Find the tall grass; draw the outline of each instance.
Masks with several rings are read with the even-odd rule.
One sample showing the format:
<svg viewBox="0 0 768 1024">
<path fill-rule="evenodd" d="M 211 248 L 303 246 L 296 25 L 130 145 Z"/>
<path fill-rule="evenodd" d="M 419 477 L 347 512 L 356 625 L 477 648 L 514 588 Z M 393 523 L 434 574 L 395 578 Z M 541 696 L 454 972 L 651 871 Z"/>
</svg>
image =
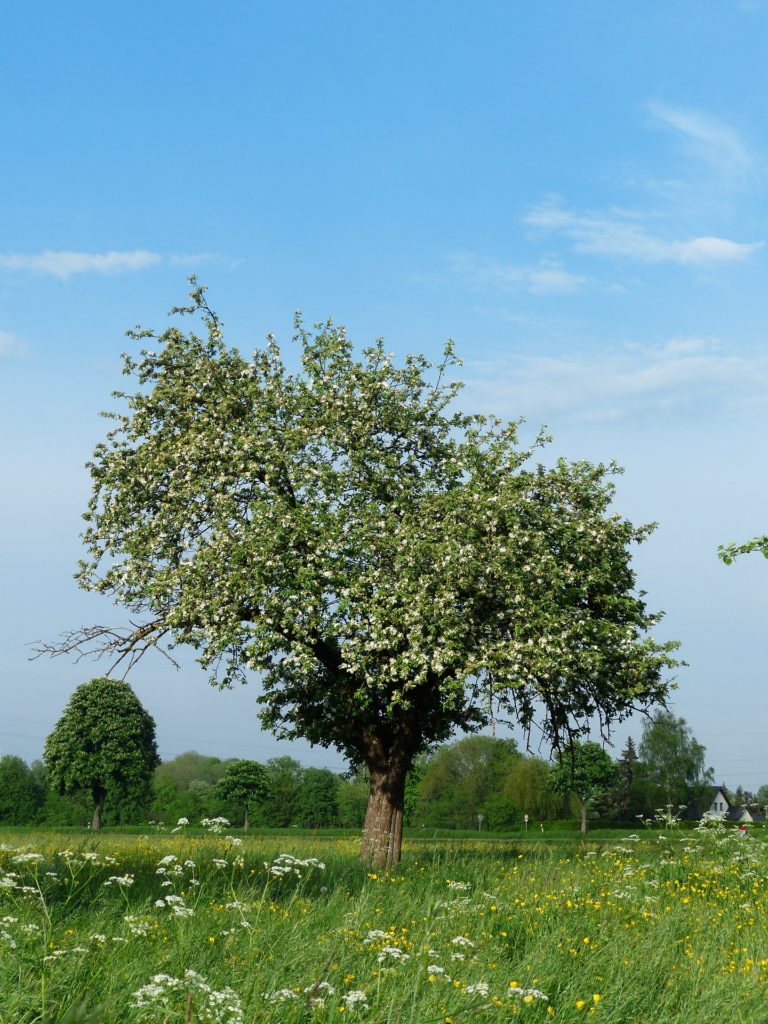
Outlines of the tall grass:
<svg viewBox="0 0 768 1024">
<path fill-rule="evenodd" d="M 290 1022 L 352 1019 L 369 1022 L 506 1021 L 511 1015 L 530 1020 L 637 1022 L 761 1021 L 764 1017 L 768 963 L 766 904 L 768 844 L 724 831 L 711 834 L 651 833 L 632 839 L 563 843 L 479 840 L 407 842 L 399 870 L 382 874 L 360 867 L 354 836 L 253 836 L 241 843 L 221 835 L 64 835 L 36 832 L 3 833 L 0 849 L 0 1024 L 77 1024 Z"/>
</svg>

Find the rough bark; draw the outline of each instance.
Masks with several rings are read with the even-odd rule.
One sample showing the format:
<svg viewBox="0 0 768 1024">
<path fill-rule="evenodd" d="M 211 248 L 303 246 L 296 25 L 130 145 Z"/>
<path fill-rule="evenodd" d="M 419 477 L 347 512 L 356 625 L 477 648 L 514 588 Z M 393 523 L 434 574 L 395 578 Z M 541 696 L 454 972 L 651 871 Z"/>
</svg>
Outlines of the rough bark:
<svg viewBox="0 0 768 1024">
<path fill-rule="evenodd" d="M 406 768 L 396 762 L 383 769 L 372 770 L 370 774 L 370 792 L 361 842 L 360 857 L 364 864 L 379 868 L 388 868 L 397 864 L 401 855 Z"/>
<path fill-rule="evenodd" d="M 100 829 L 102 822 L 102 812 L 105 793 L 99 788 L 94 788 L 93 792 L 94 808 L 91 826 L 93 831 Z"/>
<path fill-rule="evenodd" d="M 389 712 L 377 731 L 364 731 L 356 747 L 369 772 L 370 788 L 360 850 L 361 861 L 366 865 L 386 869 L 399 863 L 401 854 L 406 775 L 422 742 L 422 731 L 419 727 L 418 714 L 413 708 L 407 711 Z"/>
</svg>

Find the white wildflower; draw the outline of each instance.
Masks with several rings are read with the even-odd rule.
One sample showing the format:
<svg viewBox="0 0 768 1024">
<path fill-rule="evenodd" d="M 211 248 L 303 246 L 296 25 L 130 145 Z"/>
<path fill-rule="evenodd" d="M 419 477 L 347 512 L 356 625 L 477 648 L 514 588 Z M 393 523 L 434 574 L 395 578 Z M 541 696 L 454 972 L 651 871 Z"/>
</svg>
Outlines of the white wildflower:
<svg viewBox="0 0 768 1024">
<path fill-rule="evenodd" d="M 336 992 L 332 985 L 325 981 L 321 981 L 312 985 L 308 986 L 304 990 L 304 994 L 317 994 L 324 993 L 327 995 L 332 995 Z"/>
<path fill-rule="evenodd" d="M 229 820 L 223 817 L 218 817 L 210 819 L 208 818 L 202 819 L 201 825 L 213 834 L 220 834 L 231 824 Z"/>
<path fill-rule="evenodd" d="M 406 961 L 411 957 L 398 947 L 392 946 L 384 946 L 379 953 L 377 959 L 379 963 L 382 963 L 389 960 L 400 961 Z"/>
<path fill-rule="evenodd" d="M 299 995 L 291 989 L 283 988 L 271 993 L 263 992 L 263 997 L 270 1003 L 280 1003 L 292 1000 L 298 999 Z"/>
<path fill-rule="evenodd" d="M 368 1008 L 367 994 L 362 990 L 352 990 L 342 995 L 341 999 L 347 1010 L 352 1010 L 356 1007 L 363 1009 Z"/>
<path fill-rule="evenodd" d="M 108 880 L 102 884 L 106 887 L 115 884 L 122 887 L 129 887 L 133 885 L 135 880 L 134 876 L 130 874 L 127 874 L 123 876 L 110 876 Z"/>
<path fill-rule="evenodd" d="M 239 998 L 231 988 L 227 987 L 221 990 L 214 990 L 201 975 L 192 970 L 186 970 L 183 979 L 164 974 L 157 974 L 144 986 L 133 993 L 131 1007 L 149 1011 L 141 1016 L 142 1020 L 157 1020 L 157 1010 L 163 1011 L 163 1016 L 167 1019 L 166 1011 L 183 1009 L 188 998 L 192 1002 L 196 1022 L 200 1024 L 243 1024 L 243 1012 Z"/>
<path fill-rule="evenodd" d="M 508 997 L 514 998 L 531 1002 L 535 1000 L 549 1001 L 547 996 L 539 990 L 534 988 L 528 988 L 511 985 L 508 991 Z"/>
<path fill-rule="evenodd" d="M 152 922 L 146 919 L 133 915 L 126 915 L 124 918 L 130 933 L 137 936 L 146 936 L 152 929 Z"/>
</svg>

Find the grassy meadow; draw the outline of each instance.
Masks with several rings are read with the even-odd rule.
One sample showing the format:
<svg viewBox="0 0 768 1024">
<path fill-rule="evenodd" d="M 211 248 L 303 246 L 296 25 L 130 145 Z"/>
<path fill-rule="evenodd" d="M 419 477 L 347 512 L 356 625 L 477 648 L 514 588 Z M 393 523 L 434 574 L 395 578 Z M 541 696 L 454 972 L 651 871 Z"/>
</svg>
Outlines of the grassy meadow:
<svg viewBox="0 0 768 1024">
<path fill-rule="evenodd" d="M 544 1021 L 659 1022 L 757 1021 L 765 1019 L 768 949 L 766 918 L 768 847 L 761 830 L 741 838 L 734 830 L 716 827 L 707 831 L 648 830 L 636 836 L 549 841 L 538 836 L 515 840 L 406 840 L 402 864 L 394 873 L 367 871 L 357 860 L 357 840 L 352 836 L 185 834 L 121 835 L 4 830 L 0 834 L 0 1024 L 89 1024 L 341 1021 L 392 1022 Z"/>
</svg>

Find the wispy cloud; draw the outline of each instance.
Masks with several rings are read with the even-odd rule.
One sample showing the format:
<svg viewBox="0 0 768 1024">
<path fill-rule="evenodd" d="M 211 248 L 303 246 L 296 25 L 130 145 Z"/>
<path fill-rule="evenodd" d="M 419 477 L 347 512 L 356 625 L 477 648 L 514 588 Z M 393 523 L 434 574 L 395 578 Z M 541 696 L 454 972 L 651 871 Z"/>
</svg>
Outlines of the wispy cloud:
<svg viewBox="0 0 768 1024">
<path fill-rule="evenodd" d="M 236 266 L 242 261 L 238 260 L 232 260 L 217 252 L 200 252 L 198 253 L 192 253 L 172 254 L 167 259 L 169 264 L 186 268 L 191 268 L 203 265 L 226 263 L 230 266 Z"/>
<path fill-rule="evenodd" d="M 108 275 L 141 270 L 162 263 L 162 258 L 159 254 L 145 250 L 123 251 L 111 251 L 103 253 L 92 253 L 62 250 L 46 250 L 37 254 L 24 254 L 18 253 L 0 254 L 0 268 L 49 274 L 60 279 L 65 280 L 76 274 L 93 273 Z"/>
<path fill-rule="evenodd" d="M 706 162 L 724 174 L 731 176 L 744 174 L 754 166 L 755 158 L 734 129 L 725 122 L 699 110 L 675 106 L 657 101 L 650 101 L 647 105 L 649 112 L 660 125 L 674 133 L 689 155 Z"/>
<path fill-rule="evenodd" d="M 0 359 L 5 358 L 11 358 L 23 355 L 26 351 L 25 345 L 17 338 L 12 333 L 0 330 Z"/>
<path fill-rule="evenodd" d="M 576 421 L 613 421 L 667 410 L 688 413 L 716 408 L 731 408 L 768 402 L 768 348 L 759 353 L 733 352 L 715 340 L 698 338 L 679 338 L 661 346 L 630 345 L 611 350 L 560 356 L 511 355 L 492 363 L 469 365 L 468 391 L 481 406 L 512 416 L 524 415 L 532 422 L 547 421 L 551 416 Z"/>
<path fill-rule="evenodd" d="M 763 241 L 745 243 L 714 236 L 703 236 L 686 239 L 668 239 L 647 230 L 640 221 L 638 215 L 625 211 L 613 210 L 602 213 L 589 212 L 581 213 L 571 212 L 554 200 L 548 201 L 532 208 L 524 219 L 524 223 L 547 232 L 561 235 L 572 240 L 576 251 L 600 255 L 621 257 L 648 263 L 671 262 L 683 264 L 704 264 L 718 262 L 744 260 L 764 245 Z"/>
<path fill-rule="evenodd" d="M 505 292 L 520 290 L 539 295 L 548 294 L 572 294 L 581 290 L 588 283 L 586 277 L 569 272 L 556 261 L 543 260 L 533 265 L 504 264 L 482 260 L 469 251 L 457 251 L 448 258 L 453 270 L 464 278 L 472 288 Z"/>
<path fill-rule="evenodd" d="M 189 271 L 206 264 L 225 263 L 234 268 L 239 261 L 229 259 L 220 253 L 210 252 L 188 253 L 164 255 L 148 250 L 114 251 L 94 253 L 64 250 L 46 250 L 35 254 L 10 253 L 0 254 L 0 269 L 45 274 L 64 280 L 78 274 L 91 274 L 112 275 L 140 271 L 161 265 L 179 266 Z"/>
</svg>

